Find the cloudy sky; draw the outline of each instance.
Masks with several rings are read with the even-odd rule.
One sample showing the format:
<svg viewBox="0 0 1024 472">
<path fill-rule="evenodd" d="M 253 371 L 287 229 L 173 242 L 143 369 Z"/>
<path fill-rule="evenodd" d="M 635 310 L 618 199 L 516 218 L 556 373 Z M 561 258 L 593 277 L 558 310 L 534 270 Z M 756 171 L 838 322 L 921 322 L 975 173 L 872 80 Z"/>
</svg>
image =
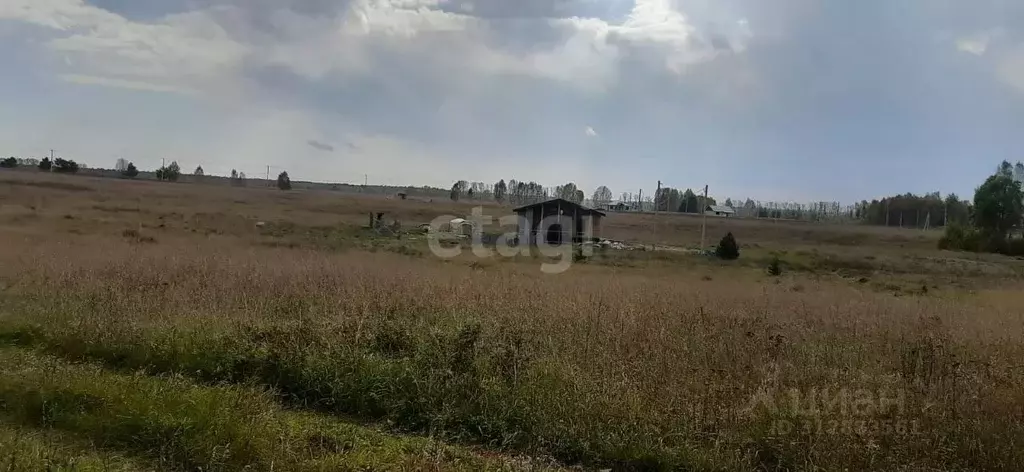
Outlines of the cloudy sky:
<svg viewBox="0 0 1024 472">
<path fill-rule="evenodd" d="M 999 161 L 1024 158 L 1024 2 L 972 0 L 295 0 L 0 0 L 0 154 L 39 156 L 50 150 L 90 165 L 111 167 L 119 156 L 148 169 L 174 158 L 187 170 L 201 164 L 210 173 L 228 173 L 233 167 L 252 175 L 285 169 L 296 179 L 383 183 L 449 186 L 456 179 L 487 181 L 513 178 L 555 185 L 572 180 L 588 191 L 605 184 L 616 194 L 664 185 L 686 188 L 710 184 L 713 195 L 773 199 L 853 201 L 893 193 L 939 191 L 969 195 Z"/>
</svg>

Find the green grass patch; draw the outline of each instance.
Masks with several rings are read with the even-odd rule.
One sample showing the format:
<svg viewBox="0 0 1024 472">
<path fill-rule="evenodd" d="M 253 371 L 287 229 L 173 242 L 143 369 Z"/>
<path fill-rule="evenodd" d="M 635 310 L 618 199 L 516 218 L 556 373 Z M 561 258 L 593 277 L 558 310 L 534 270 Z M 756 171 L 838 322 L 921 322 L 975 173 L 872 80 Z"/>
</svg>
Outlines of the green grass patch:
<svg viewBox="0 0 1024 472">
<path fill-rule="evenodd" d="M 86 441 L 67 437 L 56 432 L 30 428 L 10 426 L 0 423 L 0 470 L 6 471 L 41 472 L 109 472 L 154 471 L 158 469 L 137 459 L 130 458 L 107 451 L 98 450 Z"/>
<path fill-rule="evenodd" d="M 238 385 L 201 386 L 181 377 L 154 378 L 141 374 L 116 374 L 91 364 L 71 364 L 49 356 L 12 348 L 0 348 L 0 417 L 7 423 L 64 432 L 94 443 L 99 449 L 131 452 L 152 461 L 162 470 L 401 470 L 420 469 L 469 470 L 517 470 L 526 466 L 504 458 L 489 459 L 424 438 L 393 436 L 379 431 L 308 414 L 283 411 L 275 402 L 273 396 L 263 389 Z"/>
<path fill-rule="evenodd" d="M 203 331 L 142 330 L 100 324 L 51 329 L 30 325 L 18 327 L 9 323 L 0 334 L 1 339 L 25 346 L 35 346 L 72 360 L 97 360 L 121 370 L 142 370 L 152 374 L 180 373 L 206 383 L 254 383 L 271 388 L 285 404 L 298 408 L 357 417 L 365 421 L 387 423 L 395 430 L 430 434 L 450 441 L 479 444 L 497 450 L 542 453 L 566 462 L 628 470 L 663 470 L 710 465 L 684 436 L 664 438 L 663 431 L 672 425 L 647 423 L 636 418 L 639 413 L 606 406 L 593 394 L 578 399 L 570 412 L 564 402 L 551 402 L 552 397 L 587 388 L 555 364 L 533 361 L 531 345 L 513 331 L 485 338 L 474 324 L 415 328 L 398 322 L 369 327 L 366 342 L 356 345 L 331 342 L 332 327 L 307 321 L 253 327 L 219 334 Z"/>
</svg>

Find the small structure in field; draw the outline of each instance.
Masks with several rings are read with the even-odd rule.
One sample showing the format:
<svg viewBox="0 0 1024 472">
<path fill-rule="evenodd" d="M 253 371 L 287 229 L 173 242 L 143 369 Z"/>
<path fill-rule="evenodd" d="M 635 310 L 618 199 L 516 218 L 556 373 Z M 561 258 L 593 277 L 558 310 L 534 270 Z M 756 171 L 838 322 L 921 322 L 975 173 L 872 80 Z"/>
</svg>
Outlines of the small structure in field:
<svg viewBox="0 0 1024 472">
<path fill-rule="evenodd" d="M 737 212 L 731 207 L 727 206 L 711 205 L 707 205 L 705 209 L 705 214 L 709 216 L 728 217 L 732 216 Z"/>
<path fill-rule="evenodd" d="M 461 236 L 472 237 L 474 229 L 474 224 L 470 221 L 463 218 L 455 218 L 449 222 L 447 230 L 452 233 Z"/>
<path fill-rule="evenodd" d="M 559 245 L 565 243 L 581 242 L 599 237 L 601 219 L 606 216 L 603 212 L 585 207 L 576 203 L 559 198 L 520 207 L 513 210 L 519 218 L 519 240 L 521 244 L 536 245 L 540 240 L 550 245 Z"/>
</svg>

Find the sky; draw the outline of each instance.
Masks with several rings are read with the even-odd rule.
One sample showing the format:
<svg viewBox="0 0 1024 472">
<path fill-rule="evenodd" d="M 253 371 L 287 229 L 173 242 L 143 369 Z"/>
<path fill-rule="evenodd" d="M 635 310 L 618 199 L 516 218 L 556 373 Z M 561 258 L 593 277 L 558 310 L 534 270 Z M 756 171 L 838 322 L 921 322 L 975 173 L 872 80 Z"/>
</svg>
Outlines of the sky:
<svg viewBox="0 0 1024 472">
<path fill-rule="evenodd" d="M 851 202 L 894 194 L 940 191 L 968 197 L 1001 160 L 1024 160 L 1020 136 L 1024 136 L 1024 2 L 1013 0 L 775 0 L 0 0 L 0 155 L 41 156 L 50 152 L 96 167 L 111 167 L 121 157 L 146 170 L 175 159 L 187 171 L 201 164 L 208 174 L 289 172 L 293 180 L 306 180 L 448 187 L 455 181 L 535 180 L 549 187 L 572 181 L 589 193 L 602 184 L 617 195 L 642 189 L 649 195 L 658 184 L 684 189 L 709 185 L 712 196 L 766 200 Z"/>
</svg>

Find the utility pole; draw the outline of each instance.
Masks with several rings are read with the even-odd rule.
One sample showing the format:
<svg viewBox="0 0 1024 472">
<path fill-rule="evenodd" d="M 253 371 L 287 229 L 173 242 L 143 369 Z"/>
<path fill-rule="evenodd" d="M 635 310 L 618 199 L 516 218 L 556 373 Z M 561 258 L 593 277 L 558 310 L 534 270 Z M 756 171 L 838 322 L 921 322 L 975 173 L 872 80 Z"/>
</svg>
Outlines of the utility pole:
<svg viewBox="0 0 1024 472">
<path fill-rule="evenodd" d="M 267 165 L 266 180 L 268 181 L 268 185 L 269 187 L 270 177 L 270 167 L 271 166 Z"/>
<path fill-rule="evenodd" d="M 706 242 L 706 221 L 707 217 L 706 204 L 708 196 L 708 184 L 705 187 L 703 199 L 701 207 L 702 218 L 701 241 L 701 251 L 704 251 L 706 248 L 705 244 Z"/>
</svg>

